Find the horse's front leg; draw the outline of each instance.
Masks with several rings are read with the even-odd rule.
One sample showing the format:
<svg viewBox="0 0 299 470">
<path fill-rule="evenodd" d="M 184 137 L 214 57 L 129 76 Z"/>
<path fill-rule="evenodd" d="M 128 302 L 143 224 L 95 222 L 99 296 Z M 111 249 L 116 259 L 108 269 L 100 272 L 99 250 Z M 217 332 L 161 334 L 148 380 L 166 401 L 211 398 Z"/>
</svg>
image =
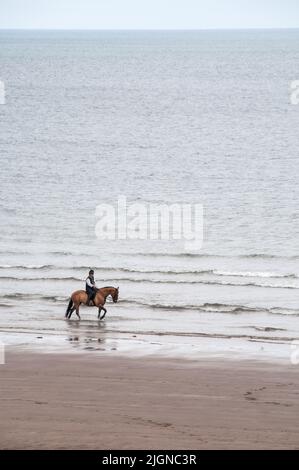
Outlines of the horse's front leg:
<svg viewBox="0 0 299 470">
<path fill-rule="evenodd" d="M 102 320 L 102 318 L 103 320 L 105 316 L 107 312 L 107 311 L 103 306 L 99 306 L 98 317 L 98 319 Z M 102 317 L 100 316 L 101 312 L 101 310 L 104 310 L 104 315 Z"/>
</svg>

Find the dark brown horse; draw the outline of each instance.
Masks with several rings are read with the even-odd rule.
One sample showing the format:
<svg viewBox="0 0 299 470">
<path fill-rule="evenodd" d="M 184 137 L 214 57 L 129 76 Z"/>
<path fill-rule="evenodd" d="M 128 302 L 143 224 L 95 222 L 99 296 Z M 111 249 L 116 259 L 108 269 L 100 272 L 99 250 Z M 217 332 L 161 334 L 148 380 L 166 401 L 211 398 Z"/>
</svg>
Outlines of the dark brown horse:
<svg viewBox="0 0 299 470">
<path fill-rule="evenodd" d="M 112 298 L 115 304 L 118 300 L 119 288 L 109 287 L 104 287 L 97 290 L 92 306 L 96 306 L 98 309 L 98 317 L 101 321 L 105 316 L 108 311 L 103 307 L 109 294 Z M 83 304 L 87 305 L 88 297 L 87 293 L 83 290 L 79 290 L 74 292 L 71 296 L 65 315 L 66 318 L 70 319 L 73 312 L 76 311 L 77 316 L 81 319 L 79 312 L 79 305 Z M 104 312 L 103 317 L 100 316 L 102 309 Z"/>
</svg>

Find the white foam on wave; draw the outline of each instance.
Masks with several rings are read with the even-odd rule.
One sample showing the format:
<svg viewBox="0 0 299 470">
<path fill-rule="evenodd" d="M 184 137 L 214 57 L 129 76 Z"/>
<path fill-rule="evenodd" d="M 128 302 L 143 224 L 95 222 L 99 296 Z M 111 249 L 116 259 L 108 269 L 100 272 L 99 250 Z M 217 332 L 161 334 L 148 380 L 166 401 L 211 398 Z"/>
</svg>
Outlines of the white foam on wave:
<svg viewBox="0 0 299 470">
<path fill-rule="evenodd" d="M 273 272 L 261 272 L 239 271 L 225 271 L 215 270 L 212 272 L 216 275 L 222 276 L 243 277 L 253 277 L 274 278 L 296 278 L 299 277 L 295 274 L 285 274 Z"/>
</svg>

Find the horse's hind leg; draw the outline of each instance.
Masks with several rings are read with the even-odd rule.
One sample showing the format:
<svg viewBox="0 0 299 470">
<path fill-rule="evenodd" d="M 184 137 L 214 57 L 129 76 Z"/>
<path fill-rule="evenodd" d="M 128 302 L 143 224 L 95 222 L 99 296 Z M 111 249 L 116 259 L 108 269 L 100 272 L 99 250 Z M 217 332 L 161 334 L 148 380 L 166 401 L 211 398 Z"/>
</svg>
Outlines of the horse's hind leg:
<svg viewBox="0 0 299 470">
<path fill-rule="evenodd" d="M 69 319 L 70 319 L 72 314 L 76 308 L 77 307 L 72 307 L 67 317 Z"/>
<path fill-rule="evenodd" d="M 81 318 L 79 314 L 79 305 L 76 305 L 75 310 L 76 308 L 76 314 L 78 317 L 80 321 Z"/>
</svg>

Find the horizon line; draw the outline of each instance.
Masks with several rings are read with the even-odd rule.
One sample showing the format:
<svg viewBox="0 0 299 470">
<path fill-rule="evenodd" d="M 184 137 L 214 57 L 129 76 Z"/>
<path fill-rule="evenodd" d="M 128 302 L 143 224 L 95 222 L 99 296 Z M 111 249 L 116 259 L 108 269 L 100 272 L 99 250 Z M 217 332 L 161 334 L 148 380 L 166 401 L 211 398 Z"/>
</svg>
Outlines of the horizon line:
<svg viewBox="0 0 299 470">
<path fill-rule="evenodd" d="M 100 31 L 134 31 L 138 32 L 147 31 L 180 31 L 184 32 L 191 31 L 195 32 L 198 31 L 251 31 L 280 30 L 298 30 L 299 26 L 294 27 L 227 27 L 195 28 L 26 28 L 28 27 L 20 28 L 1 28 L 0 26 L 0 31 Z"/>
</svg>

